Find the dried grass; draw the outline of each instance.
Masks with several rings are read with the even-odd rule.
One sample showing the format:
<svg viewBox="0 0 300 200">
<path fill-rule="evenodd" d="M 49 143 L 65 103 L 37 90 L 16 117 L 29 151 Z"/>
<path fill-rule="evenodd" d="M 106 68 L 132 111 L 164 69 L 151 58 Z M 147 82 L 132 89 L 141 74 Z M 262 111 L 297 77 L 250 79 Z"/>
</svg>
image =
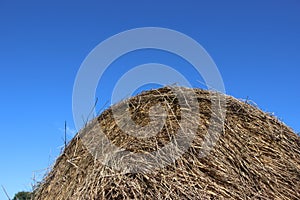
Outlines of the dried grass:
<svg viewBox="0 0 300 200">
<path fill-rule="evenodd" d="M 129 101 L 131 117 L 137 124 L 144 126 L 150 123 L 149 110 L 153 105 L 160 103 L 164 105 L 168 115 L 163 128 L 156 136 L 145 139 L 137 138 L 123 132 L 123 127 L 119 127 L 116 122 L 111 108 L 105 111 L 98 117 L 88 124 L 68 145 L 62 154 L 57 160 L 52 170 L 45 178 L 35 192 L 35 199 L 41 200 L 90 199 L 296 199 L 300 199 L 300 139 L 293 131 L 277 119 L 249 104 L 226 95 L 226 117 L 223 131 L 219 133 L 219 139 L 214 147 L 207 156 L 201 157 L 202 144 L 213 115 L 211 107 L 212 98 L 217 98 L 212 92 L 196 89 L 181 88 L 183 92 L 188 95 L 192 91 L 196 93 L 200 112 L 194 114 L 199 119 L 192 122 L 197 126 L 197 133 L 189 149 L 176 161 L 162 168 L 145 173 L 132 173 L 124 171 L 116 171 L 104 165 L 83 145 L 82 137 L 86 135 L 94 135 L 101 128 L 112 143 L 131 152 L 142 153 L 154 151 L 164 146 L 176 135 L 176 131 L 180 128 L 180 108 L 174 94 L 170 88 L 165 87 L 157 90 L 148 91 L 113 106 L 113 108 L 125 106 Z M 96 138 L 89 138 L 92 143 Z"/>
</svg>

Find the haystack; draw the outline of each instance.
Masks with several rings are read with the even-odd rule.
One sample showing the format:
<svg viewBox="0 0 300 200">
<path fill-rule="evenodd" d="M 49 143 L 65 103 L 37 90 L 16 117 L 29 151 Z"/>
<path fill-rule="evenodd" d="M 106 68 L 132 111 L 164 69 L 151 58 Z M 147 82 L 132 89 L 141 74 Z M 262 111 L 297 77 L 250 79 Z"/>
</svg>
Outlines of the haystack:
<svg viewBox="0 0 300 200">
<path fill-rule="evenodd" d="M 275 117 L 262 111 L 248 102 L 243 102 L 231 97 L 199 89 L 179 88 L 185 98 L 196 93 L 198 111 L 189 110 L 189 101 L 185 101 L 185 105 L 180 105 L 178 94 L 174 93 L 171 87 L 165 87 L 160 89 L 148 91 L 123 101 L 107 109 L 99 116 L 93 120 L 74 137 L 56 161 L 51 172 L 44 179 L 35 191 L 35 199 L 41 200 L 96 199 L 296 199 L 300 199 L 300 137 Z M 184 110 L 190 111 L 190 126 L 196 127 L 193 139 L 178 155 L 174 160 L 166 158 L 139 160 L 133 155 L 157 155 L 152 153 L 173 142 L 181 127 L 182 115 Z M 126 117 L 122 118 L 122 113 L 118 112 L 118 108 L 125 108 L 132 121 L 140 127 L 146 127 L 157 113 L 150 110 L 156 105 L 161 105 L 167 114 L 160 119 L 164 123 L 157 133 L 148 137 L 139 137 L 138 131 L 130 126 L 126 127 Z M 212 120 L 218 110 L 212 109 L 214 101 L 223 96 L 226 100 L 226 112 L 224 116 L 224 123 L 219 119 Z M 111 149 L 104 150 L 99 141 L 100 131 L 118 149 L 113 156 L 108 155 Z M 214 138 L 216 142 L 211 142 L 209 151 L 204 152 L 204 145 L 208 138 Z M 223 129 L 215 129 L 212 123 L 222 125 Z M 116 120 L 124 120 L 122 126 Z M 188 134 L 189 130 L 185 129 L 184 133 Z"/>
</svg>

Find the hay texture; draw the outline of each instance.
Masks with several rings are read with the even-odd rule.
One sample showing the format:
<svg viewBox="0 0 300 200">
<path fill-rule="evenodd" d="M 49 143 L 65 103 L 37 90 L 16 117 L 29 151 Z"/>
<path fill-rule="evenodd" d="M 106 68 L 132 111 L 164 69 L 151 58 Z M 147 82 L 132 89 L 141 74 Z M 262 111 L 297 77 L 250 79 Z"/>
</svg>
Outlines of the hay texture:
<svg viewBox="0 0 300 200">
<path fill-rule="evenodd" d="M 300 199 L 300 138 L 293 131 L 273 116 L 260 110 L 247 102 L 243 102 L 231 97 L 199 89 L 179 88 L 184 96 L 191 96 L 191 92 L 195 94 L 199 111 L 195 112 L 190 110 L 189 120 L 196 128 L 195 136 L 188 149 L 183 149 L 179 158 L 168 164 L 168 157 L 160 162 L 156 160 L 134 160 L 135 156 L 128 158 L 128 151 L 133 155 L 154 152 L 171 142 L 182 127 L 181 121 L 183 120 L 181 114 L 184 109 L 191 110 L 188 99 L 183 107 L 179 105 L 178 97 L 169 86 L 145 92 L 114 105 L 93 120 L 74 137 L 58 158 L 51 171 L 44 179 L 34 192 L 34 199 L 41 200 L 69 200 L 114 199 L 296 199 Z M 167 114 L 165 118 L 162 128 L 153 136 L 145 138 L 141 137 L 136 137 L 122 130 L 132 131 L 138 134 L 136 130 L 130 130 L 130 127 L 121 127 L 115 120 L 125 120 L 122 125 L 126 126 L 126 116 L 122 119 L 122 113 L 118 112 L 118 108 L 125 108 L 131 119 L 142 128 L 151 123 L 150 110 L 157 104 L 161 105 L 165 110 Z M 104 158 L 101 152 L 97 134 L 100 130 L 118 148 L 127 150 L 127 154 L 114 154 L 114 159 L 106 157 L 108 165 L 101 162 Z M 220 95 L 226 99 L 226 114 L 223 129 L 211 128 L 214 122 L 217 125 L 223 125 L 220 119 L 211 120 L 216 114 L 212 107 L 212 101 L 219 99 Z M 211 130 L 210 136 L 216 140 L 209 151 L 204 154 L 203 143 L 209 132 L 209 126 Z M 126 166 L 126 159 L 143 168 L 134 169 L 134 165 Z M 158 113 L 152 112 L 153 116 L 160 117 Z M 114 117 L 114 108 L 119 118 Z M 185 128 L 186 134 L 190 131 Z M 119 162 L 123 158 L 124 162 Z M 159 165 L 164 162 L 167 164 Z"/>
</svg>

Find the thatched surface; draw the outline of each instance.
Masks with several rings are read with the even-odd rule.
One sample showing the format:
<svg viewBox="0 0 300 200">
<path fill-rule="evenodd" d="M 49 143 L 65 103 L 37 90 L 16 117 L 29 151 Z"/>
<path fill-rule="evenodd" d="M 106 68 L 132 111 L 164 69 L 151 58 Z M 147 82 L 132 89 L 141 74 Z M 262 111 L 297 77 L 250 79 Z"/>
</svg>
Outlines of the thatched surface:
<svg viewBox="0 0 300 200">
<path fill-rule="evenodd" d="M 164 127 L 156 136 L 145 139 L 137 138 L 123 132 L 121 128 L 116 125 L 111 108 L 107 110 L 90 123 L 72 140 L 62 154 L 57 160 L 52 170 L 45 178 L 35 192 L 35 199 L 43 200 L 66 199 L 212 199 L 300 199 L 300 139 L 293 131 L 277 119 L 253 106 L 226 95 L 226 116 L 225 125 L 216 144 L 206 157 L 199 156 L 201 151 L 203 139 L 211 122 L 211 100 L 213 95 L 206 91 L 198 89 L 193 90 L 197 95 L 200 113 L 195 113 L 199 120 L 194 122 L 197 126 L 197 133 L 189 149 L 176 162 L 152 172 L 123 173 L 124 171 L 116 171 L 107 166 L 105 166 L 88 151 L 80 136 L 98 132 L 100 127 L 107 137 L 117 146 L 132 152 L 139 153 L 155 151 L 167 144 L 179 128 L 180 116 L 180 108 L 176 102 L 176 97 L 168 87 L 163 89 L 148 91 L 127 100 L 131 105 L 129 109 L 132 120 L 141 125 L 147 125 L 150 121 L 148 113 L 150 107 L 158 103 L 166 104 L 168 116 Z M 123 101 L 113 107 L 120 107 L 125 106 Z M 184 89 L 187 95 L 192 89 Z"/>
</svg>

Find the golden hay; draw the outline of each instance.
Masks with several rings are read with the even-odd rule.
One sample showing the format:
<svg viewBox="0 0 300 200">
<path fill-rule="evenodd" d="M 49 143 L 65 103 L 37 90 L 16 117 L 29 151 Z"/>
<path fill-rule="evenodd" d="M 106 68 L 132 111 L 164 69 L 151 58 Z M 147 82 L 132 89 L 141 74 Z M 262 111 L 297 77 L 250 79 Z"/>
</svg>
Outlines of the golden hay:
<svg viewBox="0 0 300 200">
<path fill-rule="evenodd" d="M 95 135 L 101 128 L 108 139 L 116 146 L 134 153 L 142 153 L 155 151 L 169 143 L 180 128 L 181 110 L 176 96 L 168 86 L 157 90 L 148 91 L 122 102 L 108 109 L 90 123 L 71 141 L 62 154 L 57 160 L 52 170 L 34 192 L 34 199 L 42 200 L 93 199 L 296 199 L 300 199 L 300 141 L 299 136 L 277 119 L 251 105 L 228 96 L 222 96 L 226 98 L 226 115 L 223 131 L 219 132 L 219 139 L 207 156 L 201 156 L 202 144 L 208 128 L 212 123 L 211 118 L 214 114 L 212 110 L 212 99 L 218 97 L 214 93 L 198 89 L 180 88 L 188 96 L 190 92 L 196 93 L 199 106 L 199 113 L 194 113 L 198 120 L 193 121 L 197 128 L 195 137 L 187 151 L 176 161 L 158 169 L 147 171 L 147 173 L 140 171 L 133 172 L 117 171 L 108 166 L 103 165 L 86 147 L 83 143 L 82 138 L 87 135 Z M 156 136 L 146 138 L 138 138 L 123 132 L 124 128 L 117 125 L 112 108 L 119 108 L 127 105 L 128 102 L 130 106 L 126 110 L 131 113 L 131 119 L 137 124 L 144 126 L 150 123 L 149 109 L 159 103 L 163 106 L 168 113 L 163 127 Z M 139 165 L 143 162 L 136 160 Z M 92 143 L 95 139 L 89 138 Z M 147 165 L 152 163 L 143 163 Z"/>
</svg>

